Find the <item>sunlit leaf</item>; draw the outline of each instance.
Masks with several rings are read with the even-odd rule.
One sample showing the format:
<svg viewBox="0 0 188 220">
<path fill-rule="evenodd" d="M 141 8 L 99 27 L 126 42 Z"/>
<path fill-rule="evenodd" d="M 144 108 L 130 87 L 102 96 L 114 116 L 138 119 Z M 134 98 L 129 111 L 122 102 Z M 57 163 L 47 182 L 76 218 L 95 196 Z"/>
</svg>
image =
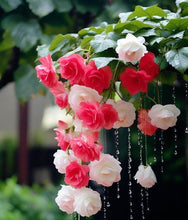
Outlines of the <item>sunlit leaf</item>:
<svg viewBox="0 0 188 220">
<path fill-rule="evenodd" d="M 155 5 L 147 8 L 144 8 L 140 6 L 136 6 L 134 12 L 130 14 L 128 18 L 126 19 L 128 20 L 132 19 L 136 17 L 142 17 L 153 18 L 155 16 L 164 17 L 168 16 L 167 15 L 162 9 Z"/>
<path fill-rule="evenodd" d="M 169 64 L 170 64 L 176 69 L 182 73 L 184 73 L 187 68 L 188 70 L 188 47 L 183 47 L 185 48 L 182 48 L 178 50 L 175 49 L 171 50 L 165 54 L 166 59 Z"/>
<path fill-rule="evenodd" d="M 103 67 L 107 65 L 113 60 L 120 60 L 118 58 L 112 57 L 98 57 L 91 59 L 94 60 L 96 65 L 98 69 Z"/>
</svg>

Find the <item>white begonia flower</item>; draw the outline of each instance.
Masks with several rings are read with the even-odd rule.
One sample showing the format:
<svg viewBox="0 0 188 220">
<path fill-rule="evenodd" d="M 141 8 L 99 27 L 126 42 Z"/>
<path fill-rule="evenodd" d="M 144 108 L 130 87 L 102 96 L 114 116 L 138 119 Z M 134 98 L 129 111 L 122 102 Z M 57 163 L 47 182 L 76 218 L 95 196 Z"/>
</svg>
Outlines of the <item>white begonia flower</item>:
<svg viewBox="0 0 188 220">
<path fill-rule="evenodd" d="M 89 164 L 90 172 L 90 179 L 96 181 L 97 183 L 107 187 L 111 186 L 114 182 L 118 182 L 121 178 L 120 173 L 122 169 L 120 165 L 120 162 L 117 160 L 112 156 L 108 154 L 101 153 L 100 158 L 101 159 L 93 161 Z"/>
<path fill-rule="evenodd" d="M 68 97 L 68 101 L 70 105 L 70 106 L 73 110 L 75 113 L 79 108 L 79 106 L 81 102 L 93 102 L 95 101 L 100 102 L 102 100 L 102 96 L 100 96 L 98 92 L 95 90 L 91 88 L 85 86 L 75 85 L 73 86 L 72 86 Z"/>
<path fill-rule="evenodd" d="M 68 214 L 70 214 L 74 212 L 75 210 L 74 202 L 75 200 L 75 191 L 76 191 L 73 187 L 65 185 L 62 185 L 61 191 L 60 189 L 58 192 L 58 194 L 56 198 L 55 197 L 55 201 L 59 207 L 59 209 L 67 213 Z"/>
<path fill-rule="evenodd" d="M 135 176 L 134 177 L 135 181 L 136 179 L 138 184 L 139 183 L 142 186 L 146 188 L 151 188 L 157 181 L 156 177 L 151 167 L 152 166 L 146 165 L 148 166 L 140 165 L 138 168 L 138 170 Z"/>
<path fill-rule="evenodd" d="M 151 119 L 151 124 L 161 129 L 165 130 L 176 125 L 177 120 L 177 116 L 181 115 L 180 114 L 180 111 L 176 106 L 172 104 L 164 105 L 156 104 L 149 110 L 148 115 Z"/>
<path fill-rule="evenodd" d="M 120 100 L 116 102 L 115 105 L 113 104 L 114 107 L 118 113 L 119 120 L 118 121 L 114 123 L 113 128 L 117 129 L 121 127 L 129 127 L 133 124 L 136 117 L 135 110 L 135 108 L 132 103 L 123 101 L 124 100 Z"/>
<path fill-rule="evenodd" d="M 75 195 L 75 203 L 74 201 L 75 210 L 77 213 L 84 217 L 84 216 L 88 217 L 95 214 L 101 209 L 102 205 L 100 195 L 99 193 L 89 188 L 84 187 L 80 189 L 78 189 L 76 190 Z"/>
<path fill-rule="evenodd" d="M 142 37 L 136 37 L 133 35 L 129 33 L 128 33 L 126 37 L 127 38 L 121 39 L 120 38 L 117 42 L 116 52 L 118 53 L 119 59 L 123 60 L 127 62 L 134 62 L 139 61 L 144 54 L 147 53 L 147 50 L 145 45 L 143 45 L 145 41 L 146 40 Z"/>
</svg>

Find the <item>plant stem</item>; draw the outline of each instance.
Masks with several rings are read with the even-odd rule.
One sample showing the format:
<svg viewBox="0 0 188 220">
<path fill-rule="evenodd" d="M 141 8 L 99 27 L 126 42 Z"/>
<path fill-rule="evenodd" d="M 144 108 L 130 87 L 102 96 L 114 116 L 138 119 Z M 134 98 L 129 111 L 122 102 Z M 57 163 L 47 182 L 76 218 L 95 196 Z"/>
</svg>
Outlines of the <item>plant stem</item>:
<svg viewBox="0 0 188 220">
<path fill-rule="evenodd" d="M 147 135 L 145 135 L 145 155 L 146 165 L 148 165 L 147 158 Z"/>
<path fill-rule="evenodd" d="M 159 84 L 158 80 L 156 83 L 157 91 L 158 103 L 160 103 L 160 91 L 159 86 L 158 82 Z"/>
<path fill-rule="evenodd" d="M 123 98 L 120 93 L 116 90 L 117 95 L 119 96 L 122 101 L 123 99 Z"/>
<path fill-rule="evenodd" d="M 119 60 L 116 65 L 113 77 L 112 82 L 113 84 L 116 78 L 117 69 L 120 62 Z"/>
<path fill-rule="evenodd" d="M 78 216 L 78 220 L 81 220 L 81 217 L 79 213 Z"/>
<path fill-rule="evenodd" d="M 146 97 L 150 100 L 155 104 L 157 104 L 156 101 L 147 94 L 146 93 Z"/>
<path fill-rule="evenodd" d="M 114 89 L 115 86 L 114 85 L 116 78 L 117 69 L 120 61 L 118 61 L 115 68 L 112 80 L 111 81 L 111 82 L 108 95 L 105 100 L 105 101 L 111 97 L 112 91 L 118 92 Z"/>
</svg>

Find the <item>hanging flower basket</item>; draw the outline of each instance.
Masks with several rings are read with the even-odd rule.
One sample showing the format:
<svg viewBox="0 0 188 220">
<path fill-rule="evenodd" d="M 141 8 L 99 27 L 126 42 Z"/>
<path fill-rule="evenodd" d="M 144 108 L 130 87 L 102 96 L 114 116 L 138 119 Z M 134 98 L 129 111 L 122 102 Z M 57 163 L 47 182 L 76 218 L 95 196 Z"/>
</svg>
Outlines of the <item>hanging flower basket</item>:
<svg viewBox="0 0 188 220">
<path fill-rule="evenodd" d="M 59 127 L 55 129 L 56 138 L 59 148 L 54 155 L 54 163 L 59 173 L 64 174 L 65 185 L 63 185 L 55 200 L 60 209 L 70 214 L 76 211 L 79 215 L 88 217 L 100 211 L 102 206 L 101 198 L 99 193 L 88 187 L 89 180 L 94 181 L 102 186 L 109 187 L 120 181 L 122 168 L 118 156 L 119 152 L 114 156 L 103 152 L 103 146 L 99 139 L 100 129 L 114 129 L 116 141 L 115 147 L 118 152 L 118 129 L 124 127 L 128 130 L 128 167 L 131 168 L 131 152 L 130 127 L 136 122 L 139 135 L 138 139 L 145 135 L 146 158 L 145 162 L 141 157 L 139 169 L 133 176 L 129 175 L 130 186 L 133 177 L 143 188 L 149 188 L 156 184 L 157 179 L 151 167 L 147 162 L 147 136 L 155 135 L 157 130 L 166 130 L 171 127 L 175 128 L 180 112 L 175 102 L 163 105 L 161 88 L 163 84 L 173 85 L 177 77 L 182 77 L 187 87 L 188 49 L 188 16 L 187 12 L 188 2 L 183 0 L 180 4 L 177 0 L 177 13 L 162 9 L 155 5 L 147 8 L 137 6 L 133 12 L 121 13 L 118 23 L 113 24 L 103 23 L 99 26 L 82 29 L 76 34 L 57 35 L 50 45 L 43 45 L 38 47 L 39 60 L 41 64 L 36 66 L 37 75 L 40 80 L 50 91 L 54 96 L 55 104 L 67 111 L 67 115 L 71 116 L 72 120 L 68 122 L 59 120 Z M 151 97 L 149 87 L 156 93 Z M 130 219 L 134 218 L 130 212 Z M 148 100 L 150 105 L 145 105 Z"/>
</svg>

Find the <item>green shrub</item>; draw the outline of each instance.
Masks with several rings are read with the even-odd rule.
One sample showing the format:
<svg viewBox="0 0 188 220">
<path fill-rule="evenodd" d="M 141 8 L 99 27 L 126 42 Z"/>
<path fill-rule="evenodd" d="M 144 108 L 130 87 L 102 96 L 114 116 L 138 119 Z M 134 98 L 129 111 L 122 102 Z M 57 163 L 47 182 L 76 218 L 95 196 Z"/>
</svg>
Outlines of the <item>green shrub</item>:
<svg viewBox="0 0 188 220">
<path fill-rule="evenodd" d="M 12 178 L 0 183 L 0 220 L 63 220 L 71 220 L 72 216 L 65 213 L 59 210 L 54 200 L 58 190 L 53 186 L 48 186 L 43 188 L 38 186 L 31 187 L 18 185 L 16 182 L 16 178 Z"/>
</svg>

